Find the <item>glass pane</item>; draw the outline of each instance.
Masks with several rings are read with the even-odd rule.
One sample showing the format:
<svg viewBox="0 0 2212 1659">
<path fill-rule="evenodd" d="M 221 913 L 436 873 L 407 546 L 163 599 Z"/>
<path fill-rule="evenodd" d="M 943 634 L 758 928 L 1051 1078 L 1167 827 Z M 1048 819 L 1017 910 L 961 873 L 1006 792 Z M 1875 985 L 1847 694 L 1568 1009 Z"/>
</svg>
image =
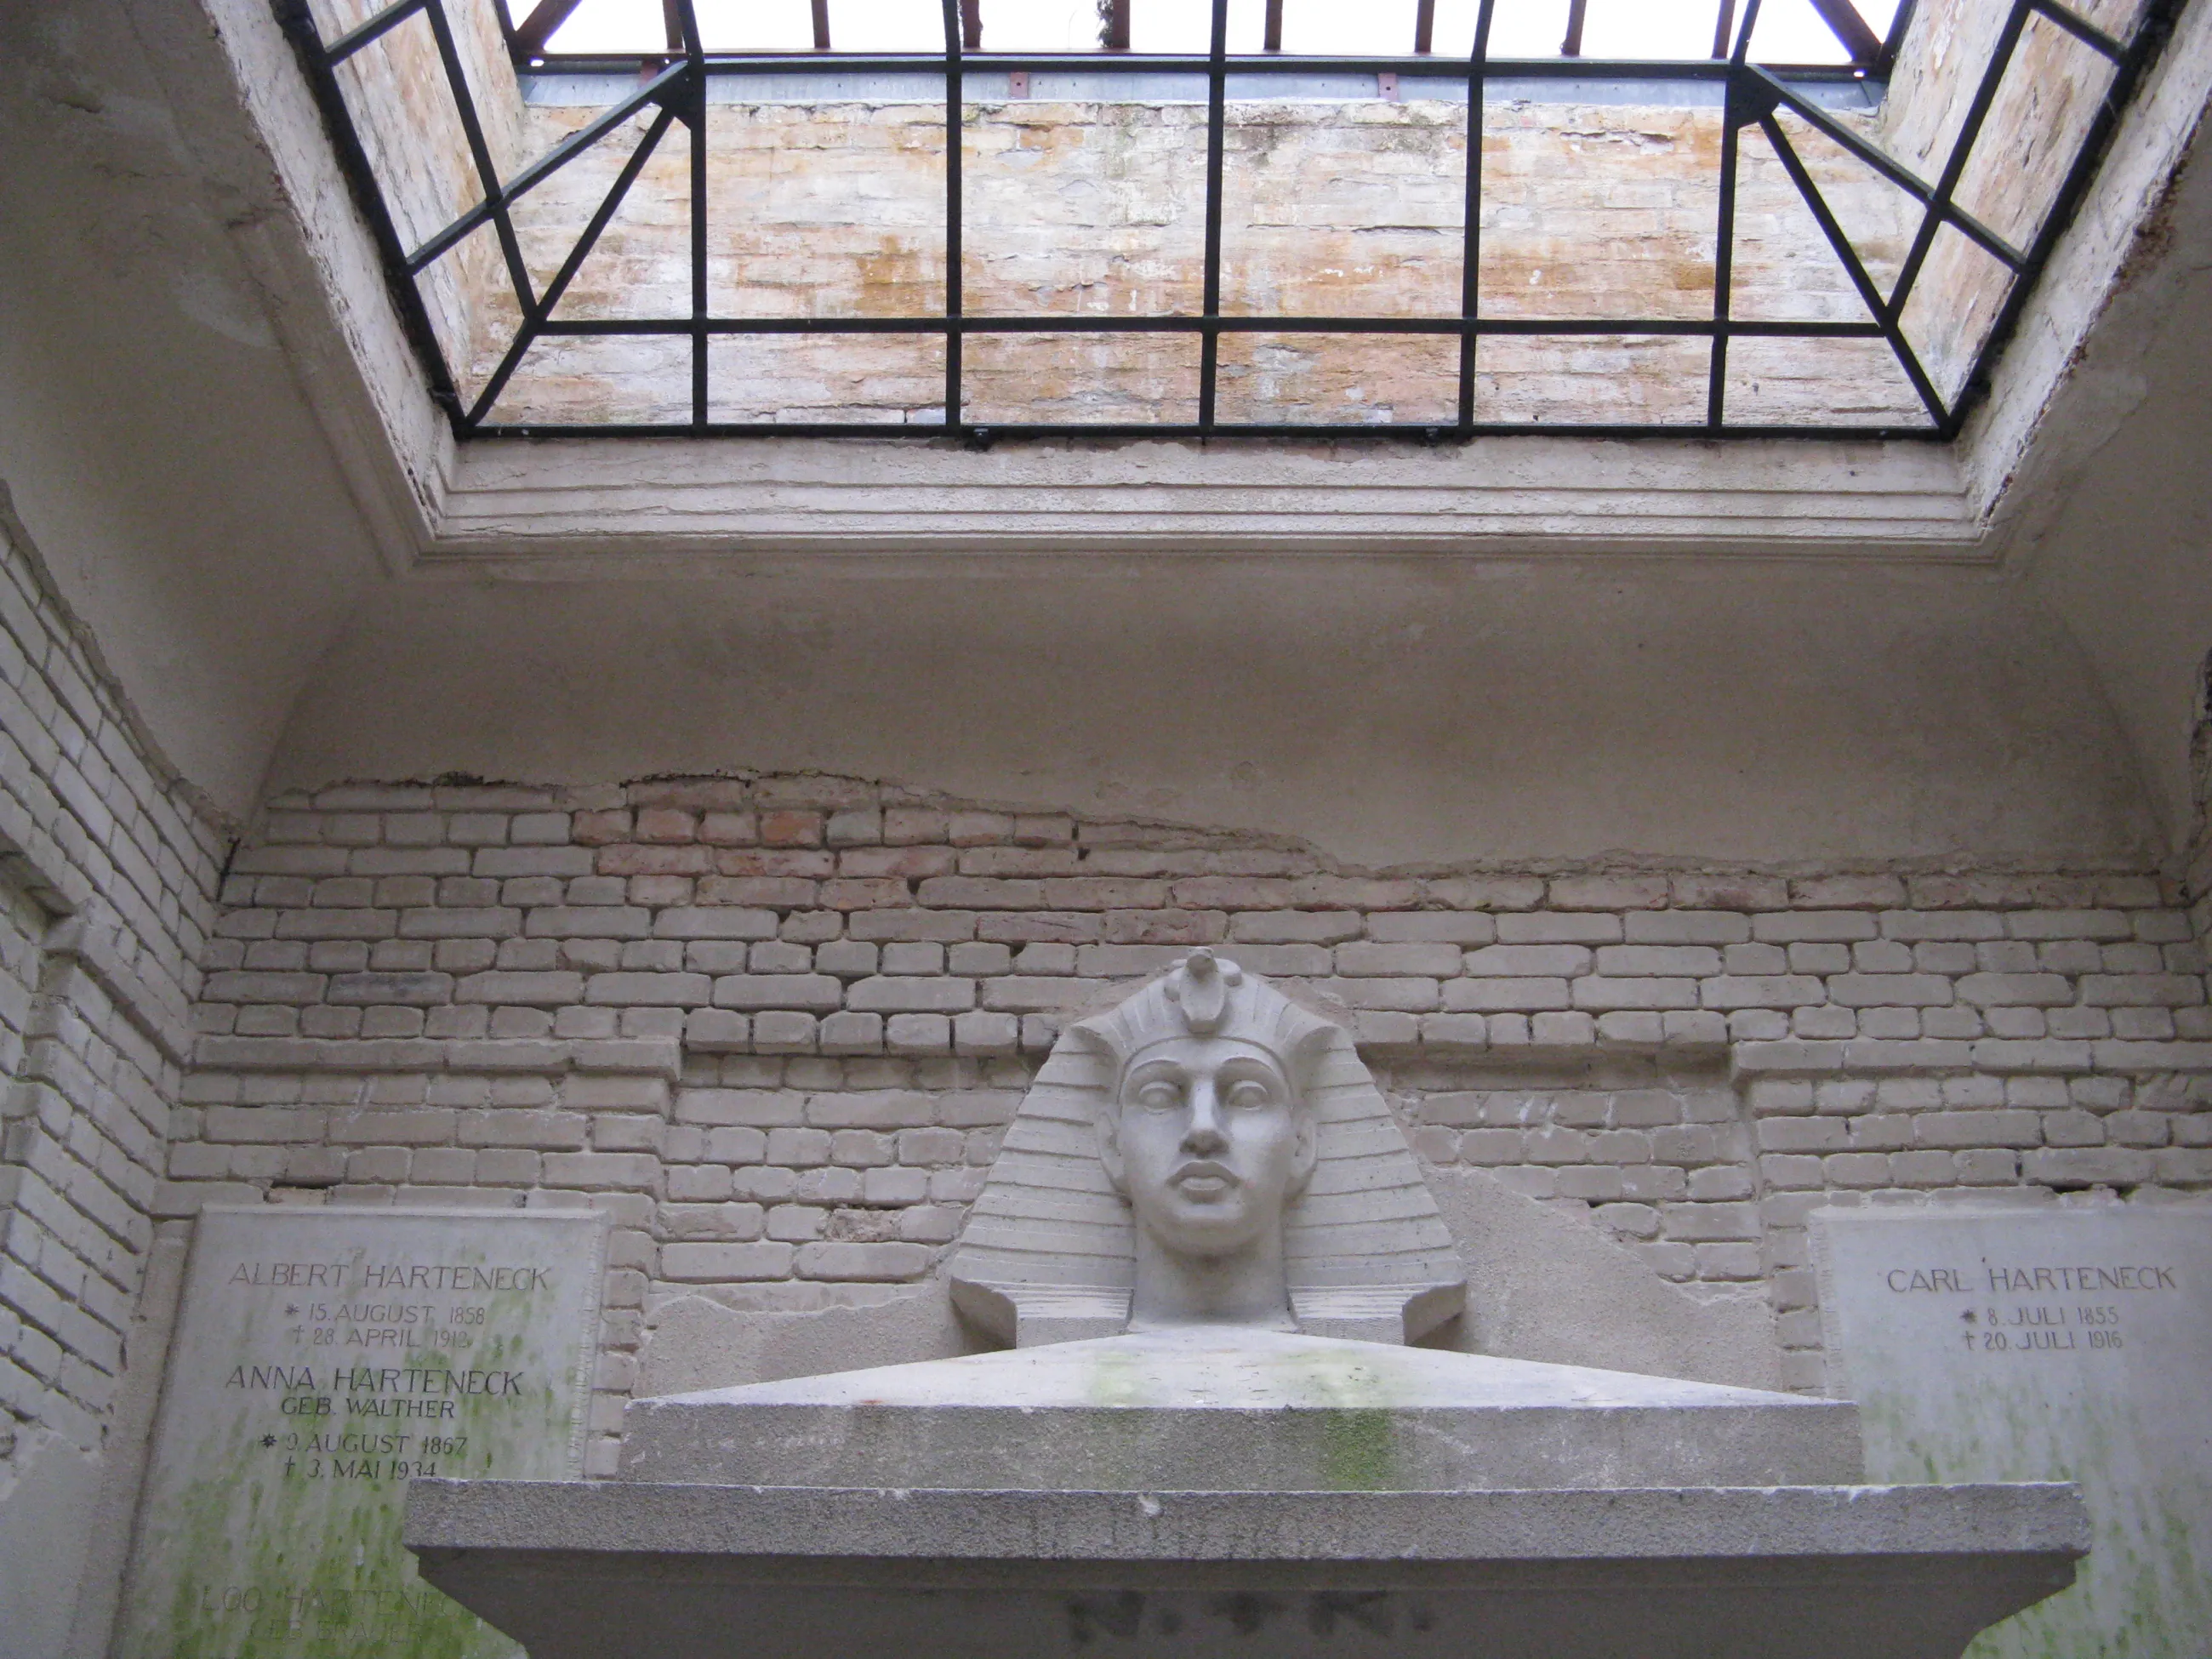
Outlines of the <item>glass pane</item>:
<svg viewBox="0 0 2212 1659">
<path fill-rule="evenodd" d="M 981 0 L 982 48 L 988 52 L 1059 52 L 1094 51 L 1101 48 L 1101 15 L 1097 0 Z"/>
<path fill-rule="evenodd" d="M 1730 426 L 1782 425 L 1926 428 L 1933 422 L 1887 340 L 1735 337 L 1731 341 L 1728 362 L 1726 420 Z"/>
<path fill-rule="evenodd" d="M 687 337 L 544 337 L 534 342 L 488 416 L 492 423 L 509 425 L 527 423 L 682 425 L 690 421 L 690 342 Z"/>
<path fill-rule="evenodd" d="M 483 199 L 483 191 L 428 21 L 418 12 L 337 65 L 335 76 L 403 248 L 411 251 Z"/>
<path fill-rule="evenodd" d="M 2123 41 L 2127 40 L 2142 16 L 2146 0 L 2065 0 L 2070 9 L 2083 19 Z"/>
<path fill-rule="evenodd" d="M 985 424 L 1060 423 L 1192 423 L 1197 420 L 1200 343 L 1197 337 L 1161 333 L 1101 334 L 970 334 L 963 340 L 963 376 L 965 420 Z"/>
<path fill-rule="evenodd" d="M 811 51 L 813 42 L 811 0 L 694 0 L 702 46 L 709 52 Z M 830 0 L 831 47 L 838 51 L 873 52 L 943 52 L 945 43 L 941 7 L 933 0 Z M 668 40 L 660 0 L 584 0 L 548 43 L 549 52 L 568 53 L 659 53 L 667 51 Z M 1006 0 L 1022 9 L 1044 5 L 1048 0 Z"/>
<path fill-rule="evenodd" d="M 1807 0 L 1765 0 L 1752 38 L 1749 56 L 1753 61 L 1764 64 L 1833 64 L 1850 62 L 1850 53 Z"/>
<path fill-rule="evenodd" d="M 1894 27 L 1896 19 L 1903 0 L 1854 0 L 1856 9 L 1875 34 L 1887 41 Z"/>
<path fill-rule="evenodd" d="M 661 9 L 655 0 L 584 0 L 546 41 L 548 53 L 612 54 L 665 52 L 668 44 Z"/>
<path fill-rule="evenodd" d="M 1516 102 L 1486 109 L 1480 269 L 1481 308 L 1484 315 L 1595 319 L 1703 319 L 1711 316 L 1717 217 L 1718 108 L 1598 107 L 1572 112 L 1577 118 L 1563 122 L 1560 108 Z"/>
<path fill-rule="evenodd" d="M 1431 100 L 1393 105 L 1378 100 L 1354 105 L 1308 100 L 1231 106 L 1223 204 L 1223 305 L 1224 312 L 1317 316 L 1457 316 L 1460 309 L 1464 240 L 1465 106 Z"/>
<path fill-rule="evenodd" d="M 840 51 L 866 52 L 944 52 L 946 42 L 942 6 L 935 0 L 830 0 L 832 47 Z"/>
<path fill-rule="evenodd" d="M 1754 125 L 1741 131 L 1733 271 L 1731 314 L 1747 319 L 1860 322 L 1869 320 L 1871 313 L 1850 272 L 1762 130 Z M 1829 145 L 1805 163 L 1815 188 L 1863 264 L 1874 256 L 1867 275 L 1885 295 L 1921 220 L 1917 203 L 1842 150 Z M 1818 138 L 1807 129 L 1796 137 Z"/>
<path fill-rule="evenodd" d="M 1954 403 L 1964 387 L 2011 285 L 2011 274 L 1998 259 L 1948 223 L 1937 232 L 1928 258 L 1906 302 L 1900 320 L 1901 330 L 1947 403 Z"/>
<path fill-rule="evenodd" d="M 945 259 L 944 106 L 935 102 L 710 102 L 708 108 L 708 294 L 712 313 L 740 317 L 871 317 L 943 314 Z"/>
<path fill-rule="evenodd" d="M 1350 5 L 1340 0 L 1284 0 L 1282 48 L 1287 52 L 1345 56 L 1402 55 L 1413 52 L 1416 17 L 1416 0 L 1363 0 Z"/>
<path fill-rule="evenodd" d="M 1777 121 L 1879 293 L 1886 299 L 1893 289 L 1923 215 L 1919 202 L 1843 147 L 1787 110 L 1777 110 Z"/>
<path fill-rule="evenodd" d="M 942 424 L 945 343 L 941 334 L 713 336 L 708 341 L 710 421 L 729 424 L 777 423 Z"/>
<path fill-rule="evenodd" d="M 1211 7 L 1205 0 L 1131 0 L 1131 50 L 1145 53 L 1206 53 L 1210 50 Z M 1254 9 L 1258 0 L 1232 0 L 1231 51 L 1258 51 L 1260 46 L 1259 24 Z"/>
<path fill-rule="evenodd" d="M 532 146 L 518 80 L 494 0 L 448 0 L 447 9 L 465 84 L 499 177 L 507 179 L 538 152 Z"/>
<path fill-rule="evenodd" d="M 1717 0 L 1589 0 L 1581 54 L 1590 58 L 1707 58 L 1711 57 L 1718 9 Z"/>
<path fill-rule="evenodd" d="M 558 318 L 689 318 L 691 309 L 689 249 L 690 128 L 681 122 L 670 125 L 554 309 Z M 573 251 L 578 239 L 653 122 L 642 113 L 574 160 L 516 204 L 516 232 L 541 293 Z M 546 137 L 558 136 L 581 125 L 599 111 L 538 106 L 532 113 L 547 123 Z"/>
<path fill-rule="evenodd" d="M 1202 305 L 1205 173 L 1191 158 L 1206 146 L 1206 108 L 1196 103 L 1091 105 L 1011 99 L 974 107 L 963 138 L 963 307 L 971 315 L 1198 313 Z"/>
<path fill-rule="evenodd" d="M 472 405 L 517 332 L 522 317 L 495 231 L 489 223 L 468 235 L 429 265 L 415 279 L 442 354 L 464 406 Z"/>
<path fill-rule="evenodd" d="M 695 12 L 703 48 L 710 52 L 811 51 L 813 40 L 810 0 L 695 0 Z"/>
<path fill-rule="evenodd" d="M 1221 337 L 1217 380 L 1217 418 L 1226 423 L 1448 424 L 1456 418 L 1459 348 L 1457 337 L 1237 333 Z"/>
<path fill-rule="evenodd" d="M 2023 251 L 2033 241 L 2055 204 L 2116 75 L 2110 60 L 2056 26 L 2037 16 L 2024 30 L 1959 183 L 1954 198 L 1960 208 Z"/>
<path fill-rule="evenodd" d="M 1871 134 L 1878 147 L 1930 182 L 1940 175 L 1993 52 L 2010 8 L 1996 4 L 1919 4 L 1912 16 L 1881 116 Z"/>
<path fill-rule="evenodd" d="M 1703 337 L 1604 336 L 1570 337 L 1486 336 L 1478 343 L 1477 422 L 1578 424 L 1698 423 L 1705 419 L 1711 346 Z"/>
<path fill-rule="evenodd" d="M 1558 57 L 1565 33 L 1569 12 L 1568 0 L 1500 0 L 1494 11 L 1489 48 L 1492 58 L 1550 58 Z M 1437 0 L 1434 46 L 1437 54 L 1464 58 L 1470 54 L 1479 9 L 1479 0 Z"/>
</svg>

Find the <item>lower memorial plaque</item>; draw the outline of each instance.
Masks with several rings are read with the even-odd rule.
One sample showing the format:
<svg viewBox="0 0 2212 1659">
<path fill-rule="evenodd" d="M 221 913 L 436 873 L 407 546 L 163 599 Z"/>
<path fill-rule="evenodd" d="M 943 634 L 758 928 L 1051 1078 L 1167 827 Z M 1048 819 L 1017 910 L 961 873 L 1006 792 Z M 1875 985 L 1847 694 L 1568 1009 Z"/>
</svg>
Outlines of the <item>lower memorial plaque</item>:
<svg viewBox="0 0 2212 1659">
<path fill-rule="evenodd" d="M 199 1217 L 140 1511 L 118 1650 L 122 1659 L 316 1659 L 374 1653 L 444 1659 L 508 1659 L 519 1646 L 421 1582 L 398 1535 L 408 1480 L 428 1475 L 551 1479 L 578 1476 L 604 1250 L 604 1221 L 593 1213 L 210 1207 Z"/>
<path fill-rule="evenodd" d="M 1869 1480 L 1899 1482 L 2070 1480 L 2080 1483 L 2091 1512 L 2094 1542 L 2072 1589 L 2021 1613 L 1977 1639 L 1972 1659 L 2203 1659 L 2212 1642 L 2212 1209 L 2188 1207 L 1940 1212 L 1835 1209 L 1817 1212 L 1813 1221 L 1828 1350 L 1862 1415 Z"/>
</svg>

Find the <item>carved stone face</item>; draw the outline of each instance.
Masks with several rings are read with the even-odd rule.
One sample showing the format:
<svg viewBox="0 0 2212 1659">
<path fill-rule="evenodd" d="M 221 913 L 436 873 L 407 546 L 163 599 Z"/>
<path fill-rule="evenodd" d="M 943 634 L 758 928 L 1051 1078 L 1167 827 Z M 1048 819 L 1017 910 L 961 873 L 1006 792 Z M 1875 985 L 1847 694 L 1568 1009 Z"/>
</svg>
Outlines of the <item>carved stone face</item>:
<svg viewBox="0 0 2212 1659">
<path fill-rule="evenodd" d="M 1265 1049 L 1237 1039 L 1193 1034 L 1146 1048 L 1123 1075 L 1100 1142 L 1108 1176 L 1127 1197 L 1138 1223 L 1172 1255 L 1200 1258 L 1228 1257 L 1279 1237 L 1285 1206 L 1313 1171 L 1316 1147 L 1311 1119 L 1279 1062 Z"/>
</svg>

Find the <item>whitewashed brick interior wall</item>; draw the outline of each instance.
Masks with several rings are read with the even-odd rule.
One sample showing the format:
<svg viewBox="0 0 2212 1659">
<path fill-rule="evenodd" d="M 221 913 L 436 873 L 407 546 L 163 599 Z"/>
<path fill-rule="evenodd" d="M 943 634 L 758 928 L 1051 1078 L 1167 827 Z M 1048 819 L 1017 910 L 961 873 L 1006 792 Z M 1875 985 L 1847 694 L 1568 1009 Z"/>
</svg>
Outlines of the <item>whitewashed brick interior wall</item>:
<svg viewBox="0 0 2212 1659">
<path fill-rule="evenodd" d="M 190 1035 L 189 1006 L 198 988 L 198 957 L 211 929 L 224 836 L 138 732 L 79 628 L 55 597 L 0 491 L 0 1436 L 13 1450 L 27 1431 L 51 1432 L 88 1450 L 99 1447 L 125 1364 L 127 1333 L 155 1224 L 151 1213 Z"/>
<path fill-rule="evenodd" d="M 2190 916 L 2155 878 L 2130 874 L 1342 873 L 1295 846 L 1162 827 L 970 809 L 844 780 L 807 777 L 665 782 L 583 792 L 477 787 L 352 786 L 278 801 L 231 867 L 198 1018 L 201 1035 L 160 1212 L 182 1217 L 206 1200 L 594 1205 L 617 1222 L 599 1427 L 613 1431 L 649 1297 L 699 1285 L 755 1308 L 819 1307 L 926 1278 L 958 1230 L 1024 1086 L 1069 1012 L 1205 943 L 1341 1004 L 1425 1160 L 1484 1166 L 1525 1194 L 1585 1212 L 1669 1279 L 1768 1284 L 1802 1387 L 1821 1376 L 1802 1220 L 1820 1202 L 1991 1197 L 2032 1203 L 2103 1185 L 2143 1201 L 2212 1188 L 2212 1009 Z"/>
</svg>

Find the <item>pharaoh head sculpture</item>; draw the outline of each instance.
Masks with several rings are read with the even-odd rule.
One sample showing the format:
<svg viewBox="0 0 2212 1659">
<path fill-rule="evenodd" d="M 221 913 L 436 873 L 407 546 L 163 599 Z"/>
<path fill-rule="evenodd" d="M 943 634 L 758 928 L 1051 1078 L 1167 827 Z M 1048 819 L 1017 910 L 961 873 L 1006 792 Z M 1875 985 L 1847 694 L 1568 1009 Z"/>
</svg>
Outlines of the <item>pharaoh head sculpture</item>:
<svg viewBox="0 0 2212 1659">
<path fill-rule="evenodd" d="M 954 1302 L 983 1330 L 1020 1346 L 1109 1335 L 1135 1327 L 1208 1323 L 1259 1326 L 1387 1341 L 1411 1341 L 1459 1310 L 1465 1273 L 1402 1133 L 1344 1027 L 1294 1002 L 1259 976 L 1201 948 L 1103 1011 L 1066 1025 L 1016 1114 L 949 1267 Z"/>
<path fill-rule="evenodd" d="M 1137 1228 L 1131 1326 L 1222 1322 L 1294 1328 L 1283 1261 L 1284 1212 L 1314 1172 L 1316 1132 L 1307 1095 L 1314 1065 L 1333 1027 L 1201 947 L 1166 975 L 1104 1016 L 1076 1024 L 1076 1036 L 1101 1052 L 1113 1074 L 1097 1114 L 1098 1152 L 1109 1179 L 1127 1200 Z"/>
</svg>

